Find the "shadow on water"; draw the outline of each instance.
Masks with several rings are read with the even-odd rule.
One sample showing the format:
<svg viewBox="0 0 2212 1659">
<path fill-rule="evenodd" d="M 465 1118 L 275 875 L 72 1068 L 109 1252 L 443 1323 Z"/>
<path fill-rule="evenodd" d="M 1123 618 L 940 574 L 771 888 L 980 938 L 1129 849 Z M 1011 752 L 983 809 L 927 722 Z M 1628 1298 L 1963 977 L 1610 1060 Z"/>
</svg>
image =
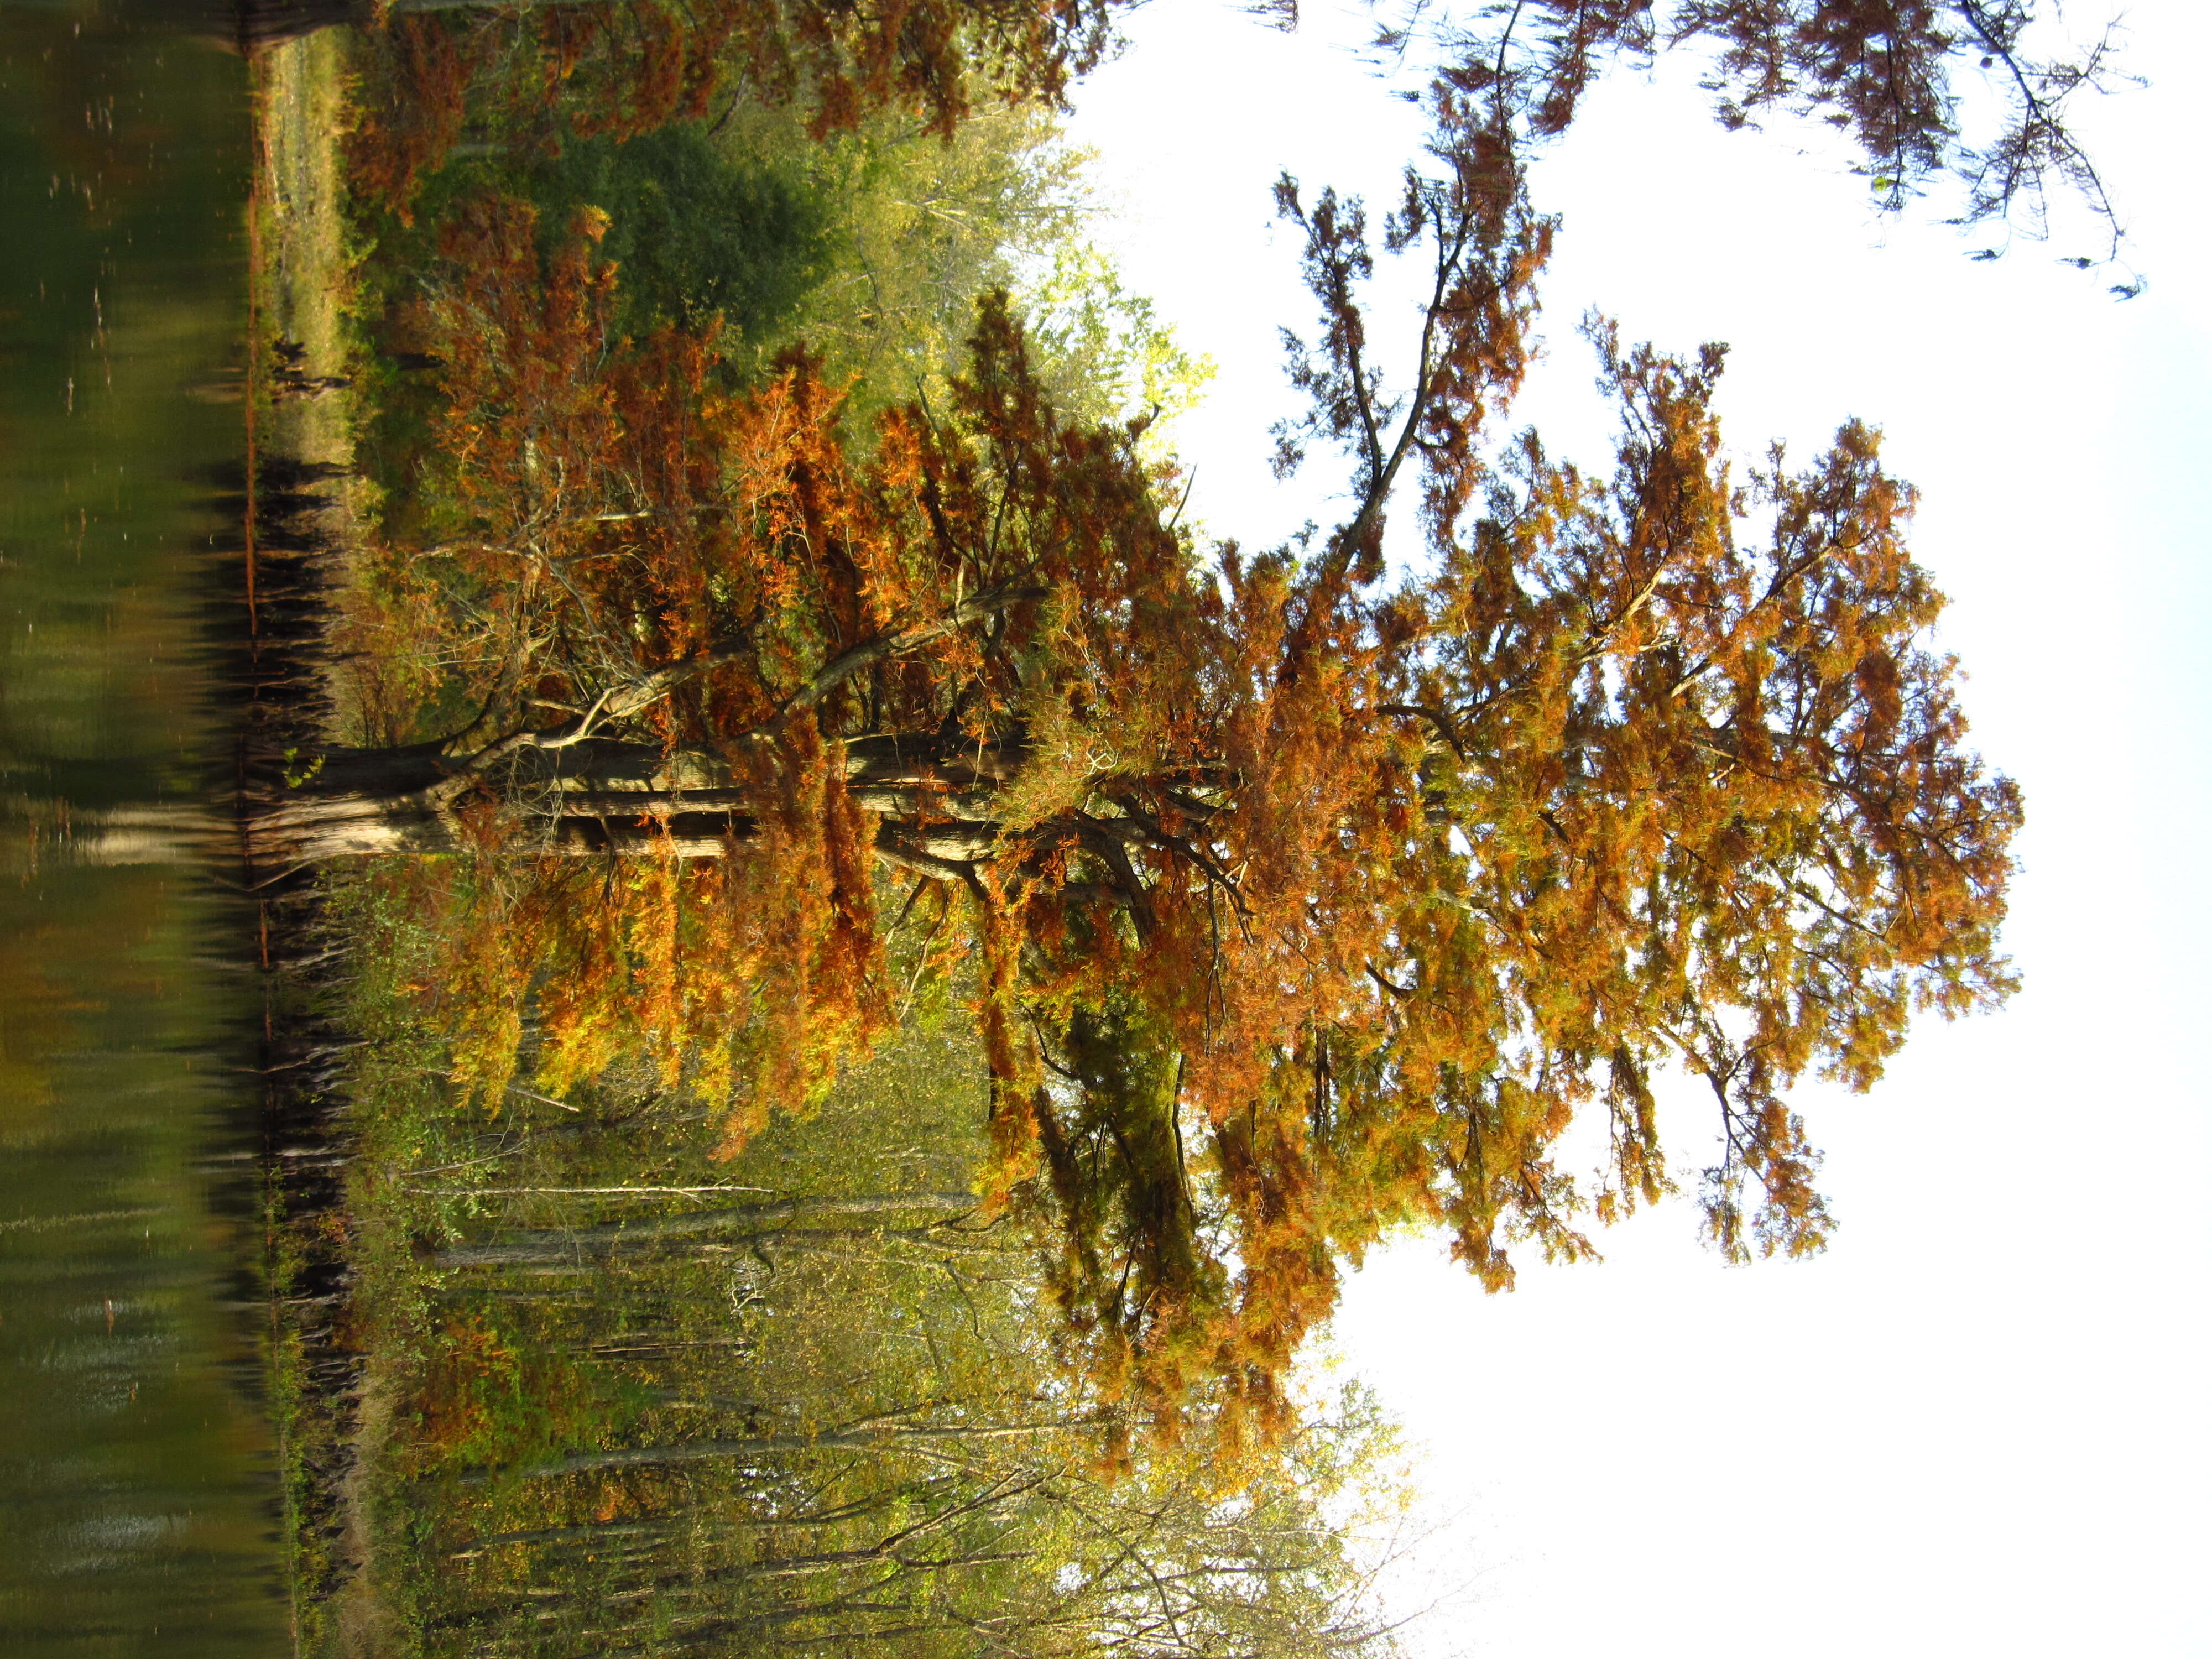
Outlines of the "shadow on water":
<svg viewBox="0 0 2212 1659">
<path fill-rule="evenodd" d="M 277 1496 L 283 1456 L 258 1395 L 270 1320 L 260 1245 L 273 1210 L 314 1211 L 335 1189 L 330 1039 L 294 1005 L 319 950 L 312 897 L 295 879 L 261 885 L 192 866 L 96 866 L 58 857 L 52 830 L 72 811 L 204 804 L 319 716 L 294 650 L 313 629 L 310 545 L 287 521 L 315 480 L 264 465 L 258 481 L 260 640 L 242 629 L 242 407 L 237 390 L 246 295 L 241 224 L 251 140 L 244 65 L 234 52 L 153 21 L 155 8 L 0 4 L 0 1650 L 10 1653 L 226 1655 L 284 1651 L 293 1644 Z M 316 1387 L 345 1392 L 313 1308 L 335 1300 L 331 1267 L 308 1254 L 284 1286 L 301 1316 L 285 1322 Z"/>
</svg>

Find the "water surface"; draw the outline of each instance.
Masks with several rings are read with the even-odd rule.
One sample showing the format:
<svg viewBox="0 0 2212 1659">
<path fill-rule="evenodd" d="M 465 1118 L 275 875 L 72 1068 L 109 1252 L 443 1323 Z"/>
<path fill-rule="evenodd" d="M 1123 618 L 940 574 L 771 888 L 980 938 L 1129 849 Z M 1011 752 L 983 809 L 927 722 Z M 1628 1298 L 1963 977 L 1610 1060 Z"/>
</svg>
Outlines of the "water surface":
<svg viewBox="0 0 2212 1659">
<path fill-rule="evenodd" d="M 185 793 L 203 781 L 210 727 L 205 664 L 211 548 L 223 535 L 208 478 L 240 453 L 241 406 L 235 393 L 245 293 L 241 227 L 249 137 L 245 66 L 235 55 L 92 6 L 0 5 L 0 1650 L 11 1654 L 249 1654 L 289 1649 L 274 1502 L 276 1451 L 255 1400 L 254 1299 L 240 1267 L 252 1259 L 252 1100 L 231 1056 L 252 994 L 211 883 L 188 869 L 78 867 L 56 857 L 50 836 L 68 810 Z"/>
</svg>

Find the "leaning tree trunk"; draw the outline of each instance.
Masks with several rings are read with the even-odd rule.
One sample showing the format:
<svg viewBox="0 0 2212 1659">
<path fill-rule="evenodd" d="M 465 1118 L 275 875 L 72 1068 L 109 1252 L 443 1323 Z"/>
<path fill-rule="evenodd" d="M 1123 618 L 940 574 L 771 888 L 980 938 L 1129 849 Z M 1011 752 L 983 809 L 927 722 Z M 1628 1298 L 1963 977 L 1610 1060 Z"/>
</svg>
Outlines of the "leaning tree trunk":
<svg viewBox="0 0 2212 1659">
<path fill-rule="evenodd" d="M 757 835 L 754 797 L 721 757 L 614 740 L 592 739 L 556 749 L 522 746 L 485 769 L 471 769 L 444 757 L 438 744 L 287 757 L 228 803 L 188 799 L 82 807 L 51 801 L 17 806 L 31 833 L 9 840 L 55 861 L 102 865 L 210 863 L 240 858 L 248 870 L 266 874 L 332 860 L 376 855 L 453 853 L 479 844 L 468 826 L 472 811 L 492 804 L 503 819 L 503 846 L 514 853 L 599 856 L 643 854 L 714 859 Z M 958 747 L 929 737 L 879 736 L 846 744 L 847 785 L 860 805 L 884 816 L 878 849 L 889 862 L 974 862 L 988 857 L 1000 831 L 993 817 L 997 794 L 1026 757 L 1012 747 Z"/>
</svg>

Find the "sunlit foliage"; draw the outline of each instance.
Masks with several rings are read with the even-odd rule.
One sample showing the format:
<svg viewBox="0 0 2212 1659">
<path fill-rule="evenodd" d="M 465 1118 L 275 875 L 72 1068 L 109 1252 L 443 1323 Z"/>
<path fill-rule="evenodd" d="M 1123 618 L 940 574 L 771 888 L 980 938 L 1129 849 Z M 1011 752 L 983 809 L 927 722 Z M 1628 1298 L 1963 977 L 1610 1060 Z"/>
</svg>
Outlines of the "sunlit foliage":
<svg viewBox="0 0 2212 1659">
<path fill-rule="evenodd" d="M 1193 544 L 1136 420 L 1097 422 L 1053 391 L 1005 294 L 981 303 L 963 368 L 854 432 L 818 360 L 799 352 L 742 389 L 720 376 L 714 324 L 622 337 L 602 216 L 581 211 L 556 235 L 523 202 L 483 195 L 456 215 L 413 323 L 439 360 L 437 625 L 465 704 L 410 800 L 444 816 L 422 902 L 449 918 L 450 960 L 424 994 L 445 1006 L 464 1087 L 495 1103 L 535 1030 L 538 1085 L 560 1091 L 629 1055 L 714 1110 L 732 1155 L 780 1109 L 802 1109 L 895 1021 L 886 937 L 927 921 L 936 951 L 973 950 L 975 1015 L 992 1091 L 980 1213 L 1022 1218 L 1042 1242 L 1067 1365 L 1172 1435 L 1191 1401 L 1230 1446 L 1286 1431 L 1282 1380 L 1303 1337 L 1334 1308 L 1340 1267 L 1400 1223 L 1441 1224 L 1486 1285 L 1510 1285 L 1516 1243 L 1564 1261 L 1593 1254 L 1586 1231 L 1669 1192 L 1655 1084 L 1684 1072 L 1711 1097 L 1721 1151 L 1702 1181 L 1706 1231 L 1726 1256 L 1818 1251 L 1832 1227 L 1790 1086 L 1811 1075 L 1868 1087 L 1920 1013 L 1986 1006 L 2011 987 L 1996 940 L 2020 800 L 1967 747 L 1952 661 L 1930 640 L 1943 601 L 1905 544 L 1914 499 L 1856 421 L 1820 455 L 1730 466 L 1712 410 L 1721 349 L 1680 358 L 1589 328 L 1620 427 L 1610 462 L 1586 471 L 1504 424 L 1526 368 L 1551 226 L 1527 200 L 1525 145 L 1563 120 L 1557 72 L 1517 78 L 1472 63 L 1433 86 L 1431 149 L 1373 239 L 1361 203 L 1280 184 L 1319 326 L 1290 349 L 1304 411 L 1277 428 L 1279 467 L 1340 463 L 1350 509 L 1335 527 L 1265 551 Z M 1362 298 L 1380 241 L 1427 270 L 1424 327 L 1405 372 L 1376 362 Z M 1558 1158 L 1569 1124 L 1595 1112 L 1609 1126 L 1607 1164 L 1588 1188 Z"/>
<path fill-rule="evenodd" d="M 559 1102 L 519 1086 L 496 1121 L 462 1108 L 428 1061 L 441 1048 L 398 983 L 443 949 L 400 867 L 351 878 L 339 900 L 374 954 L 353 998 L 374 1042 L 360 1060 L 362 1158 L 353 1187 L 357 1321 L 385 1417 L 359 1447 L 355 1483 L 373 1494 L 370 1553 L 354 1599 L 423 1655 L 501 1653 L 551 1659 L 623 1650 L 958 1656 L 988 1650 L 1038 1659 L 1116 1652 L 1169 1659 L 1261 1650 L 1281 1659 L 1394 1653 L 1373 1582 L 1389 1554 L 1382 1490 L 1395 1449 L 1389 1428 L 1359 1390 L 1318 1401 L 1297 1433 L 1232 1468 L 1202 1430 L 1172 1449 L 1130 1433 L 1132 1414 L 1056 1366 L 1027 1237 L 1011 1220 L 978 1218 L 963 1186 L 984 1140 L 972 1026 L 941 996 L 924 1000 L 873 1062 L 847 1075 L 810 1119 L 778 1118 L 734 1160 L 710 1161 L 695 1106 L 627 1061 Z"/>
</svg>

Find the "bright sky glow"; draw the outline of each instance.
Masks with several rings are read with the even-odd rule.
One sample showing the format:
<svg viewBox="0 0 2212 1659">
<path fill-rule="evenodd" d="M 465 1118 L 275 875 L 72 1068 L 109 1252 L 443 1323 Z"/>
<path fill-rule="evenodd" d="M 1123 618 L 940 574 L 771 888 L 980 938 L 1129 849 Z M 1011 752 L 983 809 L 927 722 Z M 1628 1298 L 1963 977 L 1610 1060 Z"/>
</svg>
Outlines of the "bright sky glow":
<svg viewBox="0 0 2212 1659">
<path fill-rule="evenodd" d="M 1426 1448 L 1421 1478 L 1452 1523 L 1435 1554 L 1465 1592 L 1414 1638 L 1419 1652 L 1553 1659 L 1673 1656 L 2181 1656 L 2212 1653 L 2207 1598 L 2209 1168 L 2207 823 L 2212 663 L 2212 331 L 2202 114 L 2212 106 L 2212 6 L 2150 0 L 2129 15 L 2129 65 L 2155 84 L 2083 112 L 2081 124 L 2124 209 L 2149 291 L 2124 305 L 2057 258 L 2097 246 L 2017 243 L 2005 260 L 1975 264 L 1936 207 L 1886 223 L 1819 138 L 1723 134 L 1682 66 L 1610 83 L 1536 179 L 1540 204 L 1565 221 L 1546 295 L 1550 362 L 1521 410 L 1563 453 L 1604 460 L 1578 317 L 1600 305 L 1635 339 L 1734 345 L 1721 407 L 1739 454 L 1781 436 L 1806 456 L 1852 413 L 1885 428 L 1888 465 L 1925 491 L 1915 545 L 1954 600 L 1943 637 L 1972 672 L 1966 696 L 1983 751 L 2025 785 L 2029 816 L 2008 939 L 2027 987 L 2002 1015 L 1923 1030 L 1870 1097 L 1803 1096 L 1843 1229 L 1824 1260 L 1729 1272 L 1697 1249 L 1686 1204 L 1603 1237 L 1604 1267 L 1525 1272 L 1516 1296 L 1488 1299 L 1427 1240 L 1395 1245 L 1353 1280 L 1335 1340 Z M 1191 511 L 1212 532 L 1264 546 L 1328 509 L 1310 483 L 1273 483 L 1266 428 L 1288 405 L 1274 329 L 1310 325 L 1290 233 L 1270 233 L 1268 188 L 1279 169 L 1386 200 L 1421 123 L 1339 44 L 1360 39 L 1359 21 L 1310 6 L 1302 33 L 1285 39 L 1217 0 L 1182 0 L 1137 13 L 1131 52 L 1081 89 L 1075 136 L 1096 147 L 1121 220 L 1108 231 L 1131 280 L 1222 373 L 1176 446 L 1198 468 Z M 1674 1122 L 1674 1167 L 1693 1187 L 1706 1128 L 1686 1097 Z"/>
</svg>

